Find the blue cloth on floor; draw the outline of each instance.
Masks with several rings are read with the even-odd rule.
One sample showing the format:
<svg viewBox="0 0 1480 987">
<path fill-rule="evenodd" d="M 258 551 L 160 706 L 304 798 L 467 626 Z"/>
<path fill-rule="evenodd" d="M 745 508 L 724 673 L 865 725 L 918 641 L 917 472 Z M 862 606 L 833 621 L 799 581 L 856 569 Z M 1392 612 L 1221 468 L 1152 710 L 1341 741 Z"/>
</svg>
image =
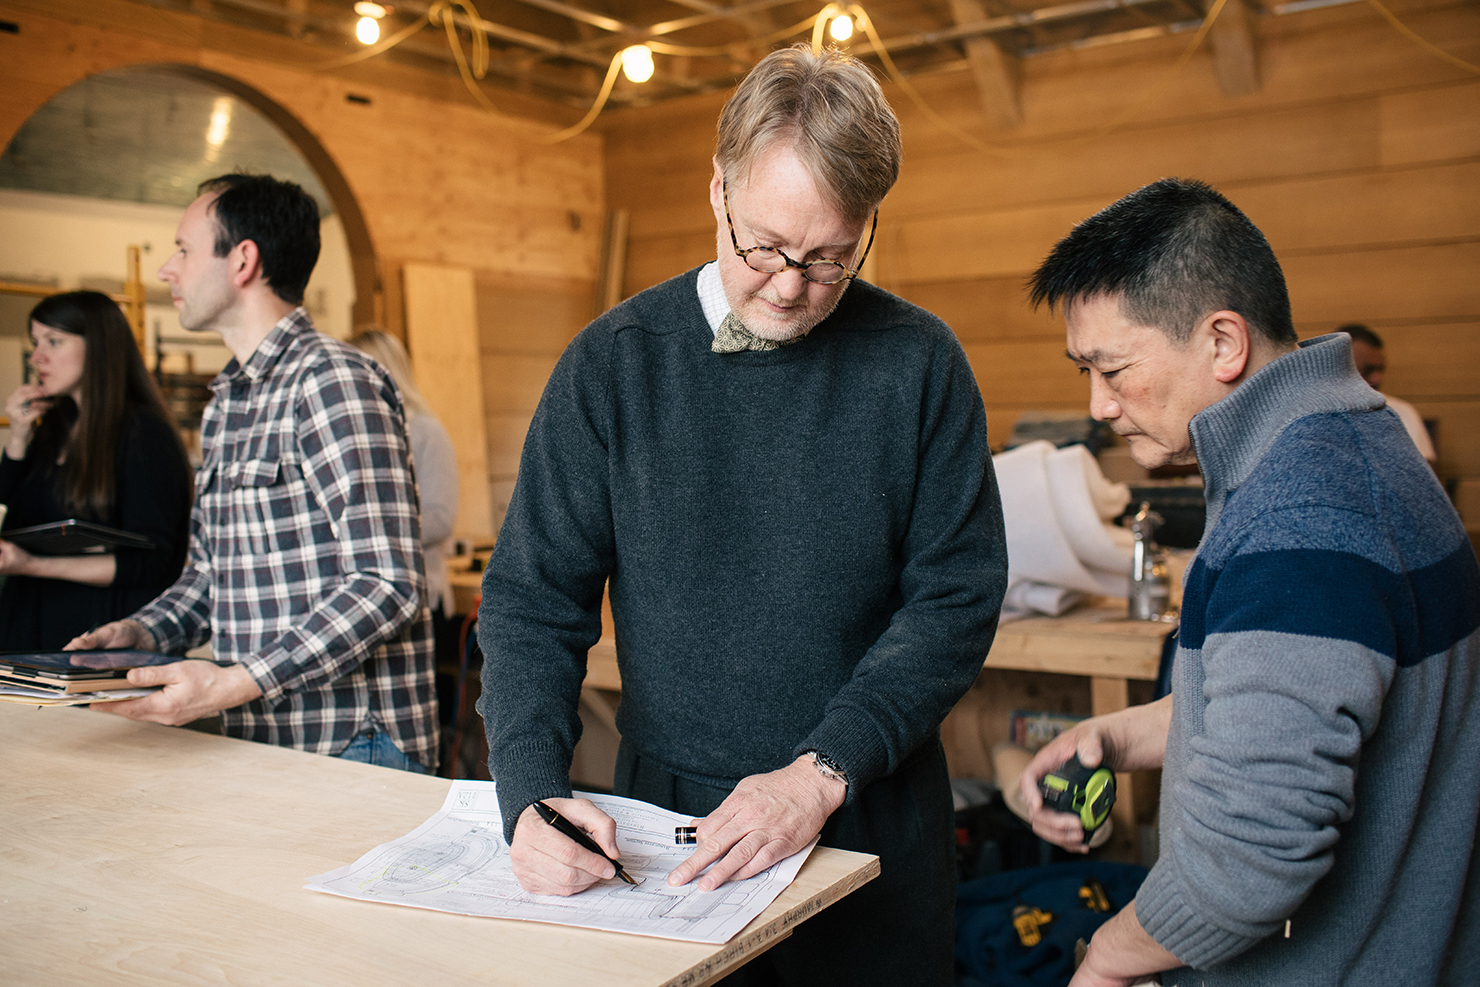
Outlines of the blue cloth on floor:
<svg viewBox="0 0 1480 987">
<path fill-rule="evenodd" d="M 1148 870 L 1138 865 L 1085 860 L 1008 871 L 961 883 L 957 891 L 955 956 L 958 963 L 971 976 L 995 987 L 1061 987 L 1072 978 L 1076 940 L 1088 941 L 1099 926 L 1132 901 Z M 1013 922 L 1015 907 L 1021 905 L 1051 913 L 1054 919 L 1040 927 L 1041 941 L 1032 946 L 1023 946 Z M 1101 913 L 1089 908 L 1079 891 L 1091 877 L 1098 880 L 1109 900 L 1110 910 Z"/>
</svg>

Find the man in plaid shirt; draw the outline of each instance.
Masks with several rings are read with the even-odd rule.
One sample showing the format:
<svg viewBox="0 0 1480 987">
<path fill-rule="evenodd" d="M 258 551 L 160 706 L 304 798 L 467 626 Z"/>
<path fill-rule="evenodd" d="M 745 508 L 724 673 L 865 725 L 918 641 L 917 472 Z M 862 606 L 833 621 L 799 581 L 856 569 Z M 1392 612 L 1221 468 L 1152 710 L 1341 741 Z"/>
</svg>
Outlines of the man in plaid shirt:
<svg viewBox="0 0 1480 987">
<path fill-rule="evenodd" d="M 226 735 L 417 771 L 435 768 L 437 746 L 432 642 L 419 537 L 419 510 L 399 396 L 389 375 L 362 353 L 316 332 L 300 301 L 319 252 L 318 206 L 299 186 L 263 176 L 229 175 L 206 182 L 179 225 L 176 252 L 160 270 L 188 331 L 217 330 L 235 357 L 211 384 L 215 397 L 205 411 L 188 565 L 175 585 L 136 614 L 76 638 L 69 648 L 140 648 L 176 654 L 210 639 L 215 657 L 232 665 L 190 660 L 129 672 L 132 685 L 164 687 L 148 697 L 100 706 L 126 717 L 178 725 L 218 713 Z"/>
</svg>

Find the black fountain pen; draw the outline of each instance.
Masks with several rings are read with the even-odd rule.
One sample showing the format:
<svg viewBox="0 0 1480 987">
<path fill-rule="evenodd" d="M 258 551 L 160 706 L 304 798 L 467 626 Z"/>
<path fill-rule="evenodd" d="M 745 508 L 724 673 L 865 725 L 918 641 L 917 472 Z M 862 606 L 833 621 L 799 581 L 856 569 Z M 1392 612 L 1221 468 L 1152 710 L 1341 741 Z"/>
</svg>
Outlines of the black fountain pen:
<svg viewBox="0 0 1480 987">
<path fill-rule="evenodd" d="M 613 865 L 616 877 L 629 884 L 636 885 L 642 882 L 642 878 L 635 878 L 626 873 L 621 864 L 607 856 L 603 850 L 583 831 L 542 801 L 535 801 L 533 806 L 542 819 L 582 847 L 601 856 Z"/>
</svg>

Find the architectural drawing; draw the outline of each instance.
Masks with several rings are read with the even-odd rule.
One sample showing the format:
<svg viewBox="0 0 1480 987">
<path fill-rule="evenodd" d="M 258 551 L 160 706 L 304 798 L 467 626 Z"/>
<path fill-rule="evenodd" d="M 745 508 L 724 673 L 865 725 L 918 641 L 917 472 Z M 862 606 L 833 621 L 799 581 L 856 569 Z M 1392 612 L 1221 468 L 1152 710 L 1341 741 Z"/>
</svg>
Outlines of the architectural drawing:
<svg viewBox="0 0 1480 987">
<path fill-rule="evenodd" d="M 623 867 L 644 882 L 636 887 L 612 879 L 571 897 L 543 896 L 526 893 L 513 876 L 493 782 L 454 781 L 441 809 L 410 834 L 375 848 L 350 865 L 310 879 L 307 888 L 341 896 L 481 916 L 540 921 L 710 943 L 727 942 L 776 898 L 797 874 L 810 848 L 745 881 L 729 883 L 712 892 L 700 892 L 694 884 L 677 889 L 667 885 L 666 877 L 693 849 L 673 845 L 673 828 L 689 824 L 690 818 L 633 800 L 579 792 L 616 820 Z"/>
</svg>

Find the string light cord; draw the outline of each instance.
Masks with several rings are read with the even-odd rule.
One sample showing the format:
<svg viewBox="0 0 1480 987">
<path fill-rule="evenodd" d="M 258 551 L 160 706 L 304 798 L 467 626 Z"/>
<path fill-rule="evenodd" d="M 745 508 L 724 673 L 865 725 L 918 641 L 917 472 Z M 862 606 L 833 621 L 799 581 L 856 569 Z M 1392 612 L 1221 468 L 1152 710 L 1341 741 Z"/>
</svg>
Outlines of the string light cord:
<svg viewBox="0 0 1480 987">
<path fill-rule="evenodd" d="M 822 12 L 808 17 L 794 24 L 777 30 L 766 36 L 720 46 L 696 47 L 677 45 L 651 39 L 641 42 L 657 53 L 675 56 L 708 57 L 731 55 L 737 47 L 774 44 L 776 42 L 801 33 L 811 28 L 825 18 L 827 8 Z M 837 6 L 831 3 L 829 7 Z"/>
<path fill-rule="evenodd" d="M 576 136 L 588 128 L 597 118 L 608 99 L 622 65 L 622 53 L 619 51 L 613 56 L 601 89 L 593 105 L 584 118 L 568 128 L 553 134 L 542 136 L 529 136 L 528 139 L 538 143 L 551 144 L 558 143 Z"/>
<path fill-rule="evenodd" d="M 440 17 L 461 76 L 465 86 L 483 108 L 491 114 L 503 116 L 482 90 L 477 81 L 486 75 L 489 60 L 487 38 L 481 26 L 481 20 L 471 0 L 443 0 L 428 13 L 433 14 L 440 7 Z M 604 81 L 592 106 L 581 120 L 569 127 L 551 134 L 518 134 L 524 139 L 534 143 L 553 144 L 568 140 L 587 130 L 597 118 L 607 102 L 622 65 L 622 52 L 618 51 L 611 59 Z M 472 66 L 463 52 L 451 9 L 453 5 L 461 7 L 472 22 L 473 48 Z"/>
<path fill-rule="evenodd" d="M 814 48 L 820 47 L 823 28 L 828 21 L 843 14 L 850 15 L 863 30 L 890 77 L 932 123 L 974 149 L 991 154 L 1006 154 L 1008 149 L 992 147 L 956 127 L 933 110 L 893 62 L 867 11 L 858 3 L 829 3 L 815 15 L 753 43 L 769 44 L 812 27 Z M 480 67 L 487 72 L 487 39 L 481 28 L 481 19 L 470 0 L 439 0 L 427 13 L 433 24 L 440 17 L 446 31 L 463 82 L 485 110 L 496 115 L 500 113 L 483 92 L 474 77 L 481 78 Z M 1152 98 L 1166 88 L 1196 52 L 1227 0 L 1216 0 L 1188 47 L 1159 83 L 1108 126 L 1081 141 L 1100 139 L 1124 124 Z M 529 141 L 552 144 L 572 138 L 590 127 L 608 100 L 621 64 L 621 55 L 619 51 L 613 58 L 598 96 L 583 119 L 570 127 L 546 136 L 525 135 Z M 455 4 L 471 14 L 474 42 L 474 66 L 469 68 L 449 8 Z M 661 54 L 694 56 L 731 53 L 732 46 L 705 49 L 648 41 L 647 46 Z"/>
<path fill-rule="evenodd" d="M 1077 145 L 1102 139 L 1121 127 L 1138 114 L 1150 101 L 1168 88 L 1185 67 L 1200 47 L 1228 0 L 1216 0 L 1191 40 L 1177 60 L 1163 75 L 1159 81 L 1145 92 L 1139 99 L 1098 131 L 1070 143 Z"/>
<path fill-rule="evenodd" d="M 427 25 L 443 25 L 462 81 L 481 107 L 491 114 L 502 116 L 496 105 L 489 99 L 477 82 L 486 75 L 489 58 L 488 40 L 473 0 L 436 0 L 422 18 L 362 52 L 318 67 L 321 71 L 344 67 L 388 50 Z M 1009 149 L 992 147 L 960 129 L 935 112 L 896 66 L 867 11 L 858 3 L 831 3 L 802 21 L 745 43 L 767 45 L 812 28 L 812 46 L 819 49 L 826 23 L 846 13 L 864 31 L 890 78 L 932 123 L 974 149 L 991 154 L 1004 154 Z M 1138 113 L 1149 100 L 1166 88 L 1196 52 L 1227 0 L 1216 0 L 1188 47 L 1158 85 L 1153 87 L 1117 119 L 1083 141 L 1103 138 Z M 601 88 L 589 112 L 573 126 L 545 136 L 523 135 L 530 141 L 551 144 L 570 139 L 589 128 L 606 105 L 621 65 L 621 53 L 614 54 Z M 658 54 L 701 57 L 731 54 L 735 46 L 691 47 L 650 40 L 644 43 Z M 453 7 L 460 8 L 470 23 L 473 50 L 470 64 L 457 31 Z M 1378 0 L 1367 0 L 1384 12 Z"/>
<path fill-rule="evenodd" d="M 436 14 L 444 28 L 461 78 L 465 86 L 485 110 L 494 115 L 503 116 L 482 90 L 477 81 L 486 76 L 489 59 L 487 36 L 482 26 L 482 20 L 471 0 L 441 0 L 428 11 L 429 18 Z M 461 7 L 469 20 L 473 42 L 472 66 L 463 51 L 452 10 L 453 6 Z"/>
<path fill-rule="evenodd" d="M 951 124 L 932 109 L 898 69 L 877 32 L 871 18 L 859 4 L 849 4 L 845 7 L 834 4 L 833 6 L 851 14 L 859 26 L 863 29 L 885 69 L 893 80 L 929 120 L 967 145 L 984 152 L 993 153 L 994 149 Z M 814 32 L 814 48 L 819 44 L 820 34 L 820 30 Z"/>
<path fill-rule="evenodd" d="M 1480 67 L 1444 51 L 1425 39 L 1409 28 L 1379 0 L 1367 0 L 1368 4 L 1372 7 L 1398 32 L 1416 45 L 1439 58 L 1473 74 L 1480 75 Z"/>
</svg>

